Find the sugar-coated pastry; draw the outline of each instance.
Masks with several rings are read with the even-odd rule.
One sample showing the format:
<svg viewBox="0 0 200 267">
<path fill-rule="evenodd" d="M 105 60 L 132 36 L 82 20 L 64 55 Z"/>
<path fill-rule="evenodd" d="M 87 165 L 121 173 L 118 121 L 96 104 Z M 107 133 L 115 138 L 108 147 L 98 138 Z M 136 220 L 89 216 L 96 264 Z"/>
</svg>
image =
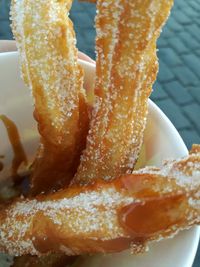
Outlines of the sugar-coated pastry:
<svg viewBox="0 0 200 267">
<path fill-rule="evenodd" d="M 79 163 L 80 154 L 85 145 L 85 141 L 88 127 L 88 121 L 87 108 L 83 88 L 83 71 L 78 62 L 75 34 L 73 29 L 73 25 L 68 16 L 69 11 L 71 7 L 72 0 L 64 0 L 60 1 L 52 0 L 47 1 L 41 0 L 13 0 L 11 13 L 13 22 L 12 27 L 16 40 L 20 56 L 21 67 L 24 80 L 31 90 L 33 95 L 35 108 L 34 116 L 38 123 L 38 129 L 41 136 L 41 143 L 32 169 L 33 171 L 31 179 L 32 194 L 43 192 L 58 188 L 69 183 L 75 172 Z"/>
<path fill-rule="evenodd" d="M 148 99 L 157 74 L 158 65 L 156 53 L 156 41 L 160 33 L 161 29 L 167 18 L 173 3 L 173 0 L 149 0 L 145 1 L 137 0 L 133 1 L 125 0 L 109 0 L 111 1 L 97 0 L 97 11 L 96 26 L 97 34 L 96 47 L 97 51 L 96 74 L 97 76 L 96 81 L 95 92 L 97 96 L 89 131 L 86 148 L 83 154 L 79 168 L 72 183 L 82 184 L 86 184 L 99 177 L 105 180 L 109 180 L 124 173 L 130 173 L 133 169 L 143 142 L 143 135 L 146 123 L 148 104 Z"/>
<path fill-rule="evenodd" d="M 131 174 L 124 175 L 109 182 L 100 180 L 91 185 L 83 186 L 76 186 L 51 194 L 30 199 L 19 199 L 11 204 L 2 207 L 0 211 L 0 251 L 19 256 L 25 254 L 39 255 L 47 253 L 63 253 L 67 255 L 77 255 L 86 253 L 109 252 L 117 252 L 131 247 L 134 252 L 139 252 L 143 251 L 147 242 L 171 237 L 180 231 L 200 223 L 200 210 L 199 206 L 200 196 L 200 152 L 194 152 L 182 159 L 165 162 L 161 168 L 149 167 L 136 171 Z"/>
</svg>

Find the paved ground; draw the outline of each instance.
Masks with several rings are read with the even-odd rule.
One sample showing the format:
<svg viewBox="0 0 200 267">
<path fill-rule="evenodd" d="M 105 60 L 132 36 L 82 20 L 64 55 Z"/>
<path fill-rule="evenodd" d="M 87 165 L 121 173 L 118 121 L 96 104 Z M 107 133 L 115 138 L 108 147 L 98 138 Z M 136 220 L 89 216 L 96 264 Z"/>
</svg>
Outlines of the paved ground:
<svg viewBox="0 0 200 267">
<path fill-rule="evenodd" d="M 178 130 L 189 149 L 192 143 L 200 143 L 200 0 L 175 0 L 175 4 L 171 15 L 167 25 L 164 29 L 161 37 L 158 42 L 160 65 L 158 80 L 154 86 L 154 91 L 151 98 L 163 110 L 173 123 Z M 94 26 L 95 4 L 79 3 L 75 0 L 71 13 L 71 17 L 75 24 L 75 28 L 77 35 L 79 49 L 94 58 L 95 58 L 94 46 L 95 32 Z M 12 35 L 9 26 L 8 13 L 10 0 L 0 0 L 0 39 L 11 39 Z M 200 267 L 200 248 L 194 264 L 193 267 Z"/>
</svg>

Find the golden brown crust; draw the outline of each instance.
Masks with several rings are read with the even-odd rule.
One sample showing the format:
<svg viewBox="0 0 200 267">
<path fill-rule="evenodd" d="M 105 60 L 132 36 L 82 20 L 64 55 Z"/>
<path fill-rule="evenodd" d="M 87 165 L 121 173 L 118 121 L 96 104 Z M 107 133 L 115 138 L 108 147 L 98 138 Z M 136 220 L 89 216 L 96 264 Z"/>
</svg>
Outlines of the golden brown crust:
<svg viewBox="0 0 200 267">
<path fill-rule="evenodd" d="M 114 0 L 108 1 L 98 0 L 97 5 L 98 14 L 96 19 L 97 37 L 96 45 L 97 47 L 97 74 L 95 91 L 97 95 L 93 115 L 87 140 L 87 145 L 73 183 L 87 183 L 98 177 L 108 180 L 132 170 L 137 159 L 143 140 L 143 134 L 146 123 L 148 98 L 157 73 L 156 42 L 161 29 L 169 14 L 173 1 L 159 0 L 140 1 Z"/>
<path fill-rule="evenodd" d="M 175 161 L 168 161 L 160 168 L 148 167 L 120 177 L 110 182 L 106 182 L 102 180 L 90 185 L 83 187 L 74 187 L 46 196 L 39 196 L 34 199 L 17 200 L 13 204 L 2 207 L 0 215 L 0 251 L 6 252 L 17 255 L 21 255 L 30 253 L 34 255 L 44 254 L 50 252 L 61 252 L 69 255 L 102 252 L 115 252 L 120 251 L 135 245 L 136 250 L 143 247 L 147 241 L 158 240 L 162 238 L 171 237 L 179 231 L 200 223 L 199 197 L 200 187 L 200 153 L 193 153 L 182 159 Z M 143 219 L 148 217 L 148 221 Z"/>
<path fill-rule="evenodd" d="M 191 154 L 196 153 L 200 153 L 200 145 L 198 144 L 194 144 L 193 143 L 192 148 L 190 152 Z"/>
<path fill-rule="evenodd" d="M 179 231 L 200 223 L 200 146 L 194 145 L 188 157 L 178 160 L 166 161 L 161 168 L 149 167 L 131 173 L 142 143 L 147 111 L 147 102 L 157 71 L 156 43 L 160 30 L 170 11 L 172 1 L 163 0 L 131 1 L 126 0 L 108 1 L 99 0 L 97 22 L 97 78 L 96 87 L 97 99 L 92 120 L 87 146 L 76 177 L 71 187 L 57 192 L 26 199 L 18 199 L 10 204 L 1 206 L 0 215 L 0 251 L 16 255 L 32 254 L 37 255 L 52 253 L 63 253 L 67 255 L 102 252 L 117 252 L 131 247 L 137 252 L 143 251 L 147 242 L 173 236 Z M 71 23 L 65 15 L 71 5 L 71 0 L 59 1 L 51 0 L 45 3 L 41 0 L 14 0 L 13 12 L 21 11 L 13 24 L 20 47 L 24 78 L 32 88 L 36 103 L 35 116 L 39 123 L 39 128 L 42 138 L 40 150 L 34 166 L 36 178 L 38 169 L 46 177 L 50 174 L 44 169 L 50 166 L 53 176 L 59 177 L 62 172 L 61 184 L 71 171 L 74 161 L 78 162 L 80 153 L 85 144 L 82 135 L 86 136 L 88 119 L 86 105 L 81 93 L 82 83 L 82 74 L 77 62 L 77 52 L 74 45 L 74 35 Z M 45 33 L 48 46 L 45 52 L 40 41 Z M 41 185 L 35 188 L 35 193 L 42 190 Z M 82 186 L 76 184 L 86 184 L 92 181 L 95 183 Z M 32 43 L 34 38 L 38 38 L 38 43 Z M 79 113 L 85 113 L 82 121 Z M 66 48 L 67 41 L 72 50 Z M 53 186 L 49 183 L 45 190 Z M 50 69 L 48 64 L 55 63 Z M 63 168 L 64 162 L 69 167 Z M 36 63 L 43 67 L 38 69 Z M 64 158 L 68 151 L 69 157 Z M 66 81 L 66 71 L 69 75 Z M 67 102 L 71 107 L 66 107 Z"/>
<path fill-rule="evenodd" d="M 31 90 L 35 101 L 35 110 L 34 114 L 38 124 L 38 128 L 42 138 L 41 143 L 34 165 L 32 179 L 32 193 L 34 194 L 60 187 L 64 184 L 68 184 L 75 172 L 79 163 L 80 152 L 83 149 L 86 135 L 85 129 L 88 124 L 87 107 L 82 93 L 83 87 L 83 71 L 78 62 L 78 57 L 77 50 L 75 46 L 76 41 L 72 23 L 67 15 L 70 9 L 72 0 L 58 1 L 54 0 L 48 1 L 36 0 L 13 0 L 12 5 L 13 30 L 17 43 L 19 51 L 22 70 L 24 80 Z M 83 119 L 86 125 L 85 128 L 81 127 Z"/>
</svg>

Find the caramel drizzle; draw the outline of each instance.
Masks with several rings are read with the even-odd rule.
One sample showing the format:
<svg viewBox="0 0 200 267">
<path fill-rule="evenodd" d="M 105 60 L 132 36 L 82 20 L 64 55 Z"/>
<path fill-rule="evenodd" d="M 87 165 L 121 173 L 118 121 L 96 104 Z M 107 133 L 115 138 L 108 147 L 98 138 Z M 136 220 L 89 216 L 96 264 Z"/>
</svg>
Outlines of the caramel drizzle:
<svg viewBox="0 0 200 267">
<path fill-rule="evenodd" d="M 0 119 L 3 123 L 7 131 L 8 136 L 10 143 L 11 144 L 14 156 L 12 161 L 11 172 L 12 177 L 14 180 L 15 181 L 19 179 L 18 170 L 21 164 L 24 163 L 26 166 L 28 163 L 27 157 L 26 155 L 23 146 L 21 142 L 19 133 L 17 127 L 14 122 L 4 115 L 0 115 Z M 3 164 L 4 163 L 0 162 L 0 172 L 3 168 Z"/>
</svg>

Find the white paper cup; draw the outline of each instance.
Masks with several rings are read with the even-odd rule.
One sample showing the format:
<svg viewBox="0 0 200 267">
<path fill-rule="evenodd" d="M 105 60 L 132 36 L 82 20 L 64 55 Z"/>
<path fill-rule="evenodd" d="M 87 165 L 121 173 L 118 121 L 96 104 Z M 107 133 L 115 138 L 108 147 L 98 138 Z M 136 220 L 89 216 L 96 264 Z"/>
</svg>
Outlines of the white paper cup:
<svg viewBox="0 0 200 267">
<path fill-rule="evenodd" d="M 89 256 L 81 258 L 79 263 L 75 266 L 88 267 L 123 267 L 191 267 L 196 253 L 199 239 L 199 227 L 193 227 L 192 229 L 182 232 L 172 239 L 162 241 L 150 246 L 150 252 L 137 256 L 130 255 L 129 251 L 115 254 L 105 255 Z M 19 131 L 23 146 L 30 161 L 33 159 L 38 145 L 38 134 L 36 124 L 32 115 L 33 110 L 31 92 L 25 87 L 23 82 L 20 77 L 19 69 L 18 56 L 17 52 L 0 54 L 0 114 L 5 115 L 13 121 L 14 121 Z M 144 143 L 138 164 L 138 166 L 151 165 L 153 164 L 159 166 L 163 159 L 172 158 L 177 158 L 187 154 L 187 150 L 179 134 L 169 120 L 159 108 L 151 101 L 149 101 L 149 111 L 148 122 L 145 133 Z M 3 160 L 4 168 L 0 173 L 0 181 L 7 177 L 11 164 L 13 156 L 11 146 L 4 126 L 0 121 L 0 155 L 4 155 Z M 95 74 L 95 65 L 79 60 L 85 70 L 85 86 L 90 89 L 93 87 Z"/>
</svg>

